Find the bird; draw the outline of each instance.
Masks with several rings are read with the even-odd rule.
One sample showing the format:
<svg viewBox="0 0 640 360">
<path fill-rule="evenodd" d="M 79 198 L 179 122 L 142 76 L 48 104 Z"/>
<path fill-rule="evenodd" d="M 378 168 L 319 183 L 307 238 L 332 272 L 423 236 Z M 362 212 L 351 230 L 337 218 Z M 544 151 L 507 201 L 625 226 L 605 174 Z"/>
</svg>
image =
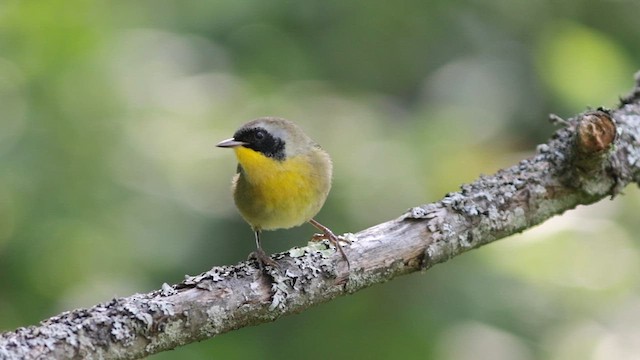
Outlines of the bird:
<svg viewBox="0 0 640 360">
<path fill-rule="evenodd" d="M 256 251 L 250 253 L 249 258 L 255 259 L 262 270 L 266 264 L 278 268 L 278 263 L 265 253 L 261 245 L 261 233 L 266 230 L 286 229 L 302 225 L 308 222 L 323 233 L 313 235 L 312 241 L 326 239 L 337 248 L 349 268 L 349 261 L 337 237 L 331 230 L 314 219 L 323 206 L 331 188 L 332 176 L 332 162 L 329 154 L 308 136 L 292 121 L 277 117 L 262 117 L 243 124 L 230 138 L 217 143 L 217 147 L 233 149 L 238 161 L 237 171 L 232 181 L 232 191 L 235 204 L 244 220 L 250 225 L 255 235 Z"/>
</svg>

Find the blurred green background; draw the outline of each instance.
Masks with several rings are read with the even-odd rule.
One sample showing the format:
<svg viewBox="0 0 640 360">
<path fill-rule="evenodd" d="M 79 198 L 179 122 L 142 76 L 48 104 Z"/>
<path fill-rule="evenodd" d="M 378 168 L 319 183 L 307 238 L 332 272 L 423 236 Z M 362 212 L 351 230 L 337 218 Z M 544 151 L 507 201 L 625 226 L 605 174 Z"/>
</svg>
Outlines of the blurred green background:
<svg viewBox="0 0 640 360">
<path fill-rule="evenodd" d="M 234 208 L 229 185 L 236 164 L 232 152 L 213 147 L 245 121 L 267 114 L 292 118 L 332 154 L 335 164 L 334 188 L 318 219 L 336 232 L 354 232 L 396 216 L 413 205 L 435 201 L 462 184 L 528 157 L 555 129 L 545 120 L 549 112 L 568 117 L 590 106 L 613 106 L 631 88 L 633 72 L 640 69 L 639 2 L 628 0 L 507 1 L 328 0 L 322 1 L 174 1 L 4 0 L 0 8 L 0 331 L 32 324 L 57 313 L 181 281 L 184 275 L 201 273 L 214 265 L 237 263 L 254 248 L 253 236 Z M 248 328 L 152 357 L 159 359 L 391 358 L 463 360 L 468 359 L 635 359 L 640 352 L 640 236 L 640 191 L 633 185 L 615 200 L 577 209 L 525 233 L 458 257 L 425 273 L 407 276 L 269 324 Z M 311 237 L 312 227 L 265 233 L 264 245 L 268 252 L 283 251 Z"/>
</svg>

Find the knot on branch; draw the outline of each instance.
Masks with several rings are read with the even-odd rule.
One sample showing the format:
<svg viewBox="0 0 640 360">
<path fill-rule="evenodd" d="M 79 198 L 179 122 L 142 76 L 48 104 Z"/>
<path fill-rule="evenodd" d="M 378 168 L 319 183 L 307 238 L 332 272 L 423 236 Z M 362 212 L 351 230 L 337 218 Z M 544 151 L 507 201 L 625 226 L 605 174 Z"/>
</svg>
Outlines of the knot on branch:
<svg viewBox="0 0 640 360">
<path fill-rule="evenodd" d="M 616 128 L 615 123 L 607 111 L 600 109 L 596 111 L 587 113 L 578 120 L 576 131 L 576 149 L 579 155 L 589 157 L 600 154 L 611 147 L 615 139 L 616 133 Z"/>
<path fill-rule="evenodd" d="M 604 169 L 605 162 L 610 149 L 612 149 L 616 136 L 616 125 L 614 121 L 607 110 L 601 109 L 587 112 L 579 117 L 575 126 L 575 138 L 573 142 L 573 148 L 572 165 L 577 172 L 572 175 L 579 177 L 593 176 Z"/>
<path fill-rule="evenodd" d="M 584 193 L 593 196 L 603 193 L 609 193 L 613 195 L 617 192 L 616 187 L 616 176 L 609 171 L 611 167 L 611 156 L 617 136 L 617 126 L 608 109 L 600 108 L 594 111 L 589 111 L 582 114 L 573 121 L 572 128 L 573 139 L 568 163 L 569 167 L 563 182 L 567 185 L 577 189 L 581 189 Z"/>
</svg>

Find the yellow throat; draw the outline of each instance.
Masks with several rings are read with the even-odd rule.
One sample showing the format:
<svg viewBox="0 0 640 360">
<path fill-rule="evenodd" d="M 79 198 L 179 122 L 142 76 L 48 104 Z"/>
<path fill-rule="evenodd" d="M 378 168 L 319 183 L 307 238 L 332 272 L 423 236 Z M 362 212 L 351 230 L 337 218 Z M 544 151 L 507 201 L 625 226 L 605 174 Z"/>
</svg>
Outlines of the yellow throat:
<svg viewBox="0 0 640 360">
<path fill-rule="evenodd" d="M 323 179 L 314 166 L 314 162 L 311 158 L 314 153 L 307 154 L 281 160 L 268 157 L 261 153 L 243 146 L 239 146 L 234 149 L 242 170 L 234 180 L 234 200 L 244 219 L 253 227 L 260 230 L 268 230 L 280 228 L 288 228 L 300 225 L 315 216 L 322 206 L 330 187 L 330 179 Z"/>
</svg>

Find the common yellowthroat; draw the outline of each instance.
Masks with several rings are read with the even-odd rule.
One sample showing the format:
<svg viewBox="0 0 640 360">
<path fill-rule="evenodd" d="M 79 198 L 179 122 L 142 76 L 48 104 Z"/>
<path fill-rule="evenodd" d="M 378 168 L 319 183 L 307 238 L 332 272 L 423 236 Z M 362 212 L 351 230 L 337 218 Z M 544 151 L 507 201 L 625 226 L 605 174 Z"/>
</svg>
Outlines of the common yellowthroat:
<svg viewBox="0 0 640 360">
<path fill-rule="evenodd" d="M 289 120 L 273 117 L 263 117 L 246 123 L 236 131 L 232 138 L 220 142 L 216 146 L 234 149 L 238 161 L 237 174 L 233 177 L 232 188 L 235 203 L 242 216 L 254 230 L 257 250 L 249 255 L 256 259 L 261 268 L 266 264 L 278 267 L 277 263 L 265 253 L 261 246 L 260 235 L 263 230 L 271 230 L 295 227 L 308 222 L 323 232 L 314 236 L 314 240 L 327 239 L 337 247 L 349 267 L 349 261 L 336 236 L 331 230 L 313 219 L 323 206 L 331 187 L 332 173 L 332 163 L 329 154 L 304 133 L 301 128 Z"/>
</svg>

